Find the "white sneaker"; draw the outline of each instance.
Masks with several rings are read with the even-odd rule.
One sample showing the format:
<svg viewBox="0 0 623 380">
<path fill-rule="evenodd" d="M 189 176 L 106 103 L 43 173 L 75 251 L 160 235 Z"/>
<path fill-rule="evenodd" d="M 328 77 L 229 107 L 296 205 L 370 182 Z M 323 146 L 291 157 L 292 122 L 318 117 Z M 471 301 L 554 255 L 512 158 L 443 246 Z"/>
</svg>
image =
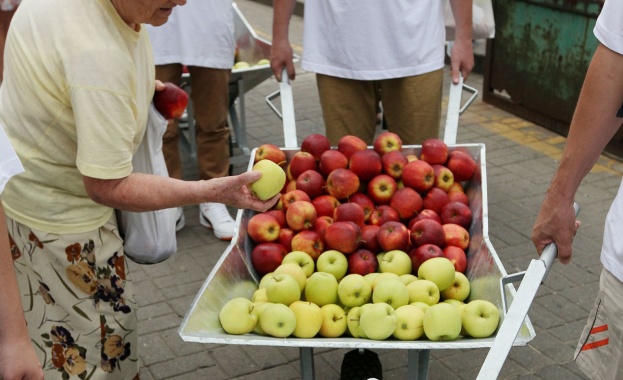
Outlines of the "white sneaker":
<svg viewBox="0 0 623 380">
<path fill-rule="evenodd" d="M 185 227 L 185 218 L 184 211 L 183 207 L 179 207 L 177 208 L 176 221 L 176 231 L 179 231 Z"/>
<path fill-rule="evenodd" d="M 213 230 L 216 237 L 221 240 L 230 240 L 233 238 L 235 231 L 235 222 L 224 204 L 216 203 L 201 203 L 199 216 L 200 224 Z"/>
</svg>

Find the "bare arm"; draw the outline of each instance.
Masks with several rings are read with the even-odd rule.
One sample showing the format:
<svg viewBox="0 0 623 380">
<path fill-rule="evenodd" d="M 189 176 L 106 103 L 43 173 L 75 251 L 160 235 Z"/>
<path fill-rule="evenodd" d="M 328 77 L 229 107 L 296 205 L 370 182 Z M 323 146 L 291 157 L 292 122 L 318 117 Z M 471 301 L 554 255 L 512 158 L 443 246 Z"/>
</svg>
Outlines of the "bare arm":
<svg viewBox="0 0 623 380">
<path fill-rule="evenodd" d="M 11 254 L 9 245 L 7 228 L 3 210 L 0 203 L 0 279 L 2 283 L 2 290 L 0 292 L 0 378 L 8 380 L 18 379 L 39 380 L 44 378 L 41 365 L 35 354 L 33 346 L 30 340 L 24 316 Z"/>
<path fill-rule="evenodd" d="M 451 55 L 451 71 L 453 83 L 458 83 L 459 77 L 459 73 L 462 74 L 464 79 L 467 79 L 474 66 L 474 62 L 472 38 L 472 33 L 473 29 L 472 22 L 472 0 L 450 0 L 452 10 L 455 21 L 455 40 Z"/>
<path fill-rule="evenodd" d="M 281 75 L 283 67 L 286 67 L 290 80 L 295 80 L 295 70 L 293 60 L 293 51 L 289 39 L 289 24 L 296 4 L 296 0 L 273 0 L 273 38 L 271 50 L 271 67 L 278 81 L 281 81 Z"/>
<path fill-rule="evenodd" d="M 617 111 L 623 102 L 623 56 L 611 51 L 603 45 L 599 45 L 591 62 L 584 82 L 572 121 L 561 161 L 548 190 L 532 231 L 532 240 L 539 254 L 547 244 L 553 242 L 557 244 L 559 261 L 564 264 L 570 262 L 572 253 L 571 244 L 578 226 L 573 209 L 574 196 L 582 180 L 591 169 L 608 142 L 618 129 L 623 120 L 615 118 Z"/>
</svg>

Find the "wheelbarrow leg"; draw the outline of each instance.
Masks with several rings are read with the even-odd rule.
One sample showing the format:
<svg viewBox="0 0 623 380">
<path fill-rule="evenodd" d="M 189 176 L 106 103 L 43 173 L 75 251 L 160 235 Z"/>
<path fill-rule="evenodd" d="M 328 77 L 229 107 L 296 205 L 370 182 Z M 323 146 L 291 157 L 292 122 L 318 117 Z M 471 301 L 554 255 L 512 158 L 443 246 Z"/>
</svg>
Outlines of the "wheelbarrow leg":
<svg viewBox="0 0 623 380">
<path fill-rule="evenodd" d="M 301 376 L 301 380 L 314 380 L 315 376 L 314 369 L 313 347 L 300 347 L 299 350 L 300 354 Z"/>
<path fill-rule="evenodd" d="M 411 380 L 415 379 L 422 380 L 426 380 L 428 377 L 428 369 L 430 354 L 430 350 L 426 349 L 424 350 L 420 350 L 408 349 L 408 368 L 407 379 Z"/>
</svg>

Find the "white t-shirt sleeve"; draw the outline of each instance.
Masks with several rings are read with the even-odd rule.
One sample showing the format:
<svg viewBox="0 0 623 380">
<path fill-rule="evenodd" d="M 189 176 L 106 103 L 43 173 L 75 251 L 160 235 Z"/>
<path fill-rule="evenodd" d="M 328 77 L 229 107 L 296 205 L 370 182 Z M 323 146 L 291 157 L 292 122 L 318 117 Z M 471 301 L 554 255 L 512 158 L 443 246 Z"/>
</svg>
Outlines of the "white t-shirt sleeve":
<svg viewBox="0 0 623 380">
<path fill-rule="evenodd" d="M 623 55 L 623 19 L 621 16 L 623 13 L 623 1 L 617 0 L 606 0 L 594 28 L 594 33 L 596 37 L 603 45 L 616 52 Z"/>
<path fill-rule="evenodd" d="M 0 125 L 0 194 L 1 194 L 8 180 L 13 176 L 23 172 L 24 170 L 19 159 L 9 141 L 2 127 Z"/>
</svg>

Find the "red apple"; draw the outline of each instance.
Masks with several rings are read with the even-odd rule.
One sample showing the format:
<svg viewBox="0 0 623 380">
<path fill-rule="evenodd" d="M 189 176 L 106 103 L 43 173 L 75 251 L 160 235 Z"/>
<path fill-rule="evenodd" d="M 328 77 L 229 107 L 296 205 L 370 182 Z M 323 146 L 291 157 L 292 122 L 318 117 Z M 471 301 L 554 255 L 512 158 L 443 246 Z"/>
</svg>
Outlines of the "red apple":
<svg viewBox="0 0 623 380">
<path fill-rule="evenodd" d="M 310 134 L 302 141 L 301 145 L 300 150 L 312 154 L 317 161 L 320 161 L 321 154 L 326 151 L 331 149 L 331 145 L 328 139 L 325 135 L 319 134 Z"/>
<path fill-rule="evenodd" d="M 377 253 L 381 251 L 380 245 L 378 241 L 378 233 L 381 227 L 377 225 L 364 225 L 361 230 L 362 240 L 361 248 L 368 250 L 374 253 Z"/>
<path fill-rule="evenodd" d="M 317 170 L 317 164 L 316 160 L 313 155 L 307 152 L 299 151 L 294 154 L 294 155 L 290 160 L 288 167 L 290 174 L 292 179 L 297 179 L 299 175 L 300 175 L 307 170 Z"/>
<path fill-rule="evenodd" d="M 434 164 L 433 167 L 435 175 L 435 182 L 434 186 L 443 190 L 447 193 L 449 191 L 454 182 L 454 177 L 452 172 L 446 167 L 442 165 L 438 164 Z"/>
<path fill-rule="evenodd" d="M 340 221 L 332 223 L 325 231 L 325 240 L 327 249 L 332 249 L 340 251 L 344 254 L 348 254 L 354 252 L 360 245 L 362 243 L 361 230 L 359 226 L 353 222 L 349 221 Z"/>
<path fill-rule="evenodd" d="M 380 155 L 373 150 L 366 149 L 354 152 L 349 160 L 349 169 L 353 171 L 358 176 L 360 180 L 367 181 L 382 173 L 382 161 Z"/>
<path fill-rule="evenodd" d="M 323 153 L 322 154 L 319 162 L 319 166 L 318 170 L 326 177 L 335 169 L 347 169 L 349 160 L 344 154 L 336 150 L 328 150 Z"/>
<path fill-rule="evenodd" d="M 472 212 L 470 208 L 463 203 L 459 202 L 450 202 L 443 207 L 440 215 L 442 222 L 442 224 L 451 223 L 457 224 L 461 226 L 466 229 L 469 229 L 472 219 Z"/>
<path fill-rule="evenodd" d="M 422 219 L 432 219 L 436 221 L 441 224 L 442 222 L 440 217 L 435 211 L 428 209 L 424 209 L 418 213 L 415 217 L 410 220 L 408 224 L 408 228 L 411 229 L 414 223 Z"/>
<path fill-rule="evenodd" d="M 334 222 L 341 221 L 351 221 L 355 223 L 362 228 L 365 223 L 365 213 L 363 209 L 359 204 L 350 202 L 340 204 L 335 210 L 333 218 Z"/>
<path fill-rule="evenodd" d="M 396 150 L 386 153 L 381 156 L 382 164 L 384 173 L 393 177 L 396 181 L 401 180 L 404 166 L 408 163 L 407 157 L 401 151 Z"/>
<path fill-rule="evenodd" d="M 303 230 L 295 234 L 291 242 L 292 251 L 302 251 L 308 253 L 315 261 L 324 250 L 324 243 L 322 238 L 320 234 L 313 230 Z"/>
<path fill-rule="evenodd" d="M 400 137 L 395 133 L 388 131 L 384 131 L 379 134 L 373 141 L 373 148 L 378 154 L 382 156 L 387 153 L 393 151 L 402 151 L 402 141 Z"/>
<path fill-rule="evenodd" d="M 344 154 L 349 161 L 354 152 L 367 149 L 367 145 L 365 141 L 358 137 L 353 135 L 346 135 L 339 139 L 337 146 L 338 151 Z"/>
<path fill-rule="evenodd" d="M 324 238 L 326 230 L 333 222 L 333 218 L 324 215 L 322 216 L 317 217 L 316 221 L 314 225 L 314 231 L 318 233 L 320 235 L 324 243 L 325 239 Z"/>
<path fill-rule="evenodd" d="M 466 254 L 464 250 L 458 247 L 454 246 L 446 246 L 443 250 L 443 255 L 451 261 L 454 265 L 456 271 L 463 273 L 465 272 L 467 265 L 467 259 Z"/>
<path fill-rule="evenodd" d="M 405 187 L 410 187 L 420 193 L 424 193 L 434 186 L 435 180 L 434 170 L 432 166 L 423 160 L 416 160 L 407 163 L 403 168 L 402 177 L 402 181 Z"/>
<path fill-rule="evenodd" d="M 384 174 L 379 174 L 373 178 L 368 182 L 367 189 L 367 195 L 378 205 L 388 204 L 398 187 L 397 183 L 391 176 Z"/>
<path fill-rule="evenodd" d="M 362 207 L 364 214 L 364 221 L 367 222 L 371 214 L 375 208 L 375 204 L 368 196 L 361 192 L 357 192 L 349 197 L 348 200 L 350 202 L 355 203 Z"/>
<path fill-rule="evenodd" d="M 312 203 L 316 209 L 318 216 L 328 216 L 332 218 L 334 214 L 335 209 L 340 205 L 340 201 L 332 195 L 327 194 L 323 194 L 313 199 Z"/>
<path fill-rule="evenodd" d="M 181 117 L 188 104 L 188 94 L 178 86 L 170 82 L 165 82 L 164 84 L 165 88 L 160 91 L 156 91 L 153 98 L 153 102 L 156 109 L 165 119 L 176 119 Z"/>
<path fill-rule="evenodd" d="M 283 258 L 288 252 L 282 244 L 271 242 L 264 243 L 261 243 L 255 246 L 252 251 L 251 256 L 253 266 L 258 273 L 262 275 L 272 272 L 282 263 Z"/>
<path fill-rule="evenodd" d="M 289 228 L 296 232 L 308 229 L 312 229 L 317 217 L 316 211 L 312 203 L 308 201 L 296 201 L 291 203 L 286 210 L 286 220 Z"/>
<path fill-rule="evenodd" d="M 449 193 L 448 191 L 448 196 L 449 202 L 459 202 L 469 206 L 469 199 L 466 193 L 457 191 L 450 191 Z"/>
<path fill-rule="evenodd" d="M 426 139 L 426 140 L 422 142 L 422 146 L 420 154 L 420 159 L 427 162 L 432 165 L 435 164 L 445 164 L 446 160 L 448 159 L 449 151 L 447 144 L 443 140 L 435 138 Z"/>
<path fill-rule="evenodd" d="M 368 223 L 373 225 L 377 225 L 379 226 L 388 221 L 394 221 L 399 222 L 400 218 L 399 213 L 389 205 L 379 205 L 371 214 Z"/>
<path fill-rule="evenodd" d="M 291 244 L 292 240 L 296 233 L 292 230 L 289 228 L 281 228 L 277 242 L 285 247 L 286 247 L 287 252 L 291 252 L 292 250 L 292 246 Z"/>
<path fill-rule="evenodd" d="M 411 219 L 420 212 L 423 206 L 423 201 L 419 193 L 408 187 L 404 187 L 397 190 L 393 195 L 390 201 L 389 205 L 397 211 L 401 219 L 404 221 Z"/>
<path fill-rule="evenodd" d="M 266 213 L 259 213 L 252 216 L 249 220 L 247 226 L 247 231 L 248 235 L 254 243 L 271 242 L 277 240 L 279 235 L 279 232 L 281 228 L 278 221 L 272 216 Z"/>
<path fill-rule="evenodd" d="M 348 169 L 334 169 L 328 176 L 326 182 L 326 189 L 329 194 L 340 200 L 348 198 L 351 195 L 359 191 L 360 181 L 356 174 Z"/>
<path fill-rule="evenodd" d="M 348 256 L 348 274 L 358 274 L 364 276 L 367 274 L 376 272 L 378 268 L 378 261 L 376 255 L 372 252 L 368 250 L 364 249 L 359 249 L 349 255 Z"/>
<path fill-rule="evenodd" d="M 469 247 L 469 243 L 470 239 L 469 232 L 464 228 L 457 224 L 452 223 L 442 224 L 442 226 L 445 236 L 445 246 L 455 246 L 465 250 Z"/>
<path fill-rule="evenodd" d="M 455 180 L 452 185 L 448 191 L 448 193 L 454 192 L 458 192 L 465 193 L 464 187 L 463 186 L 459 181 Z"/>
<path fill-rule="evenodd" d="M 413 249 L 410 253 L 412 263 L 413 273 L 418 273 L 419 266 L 424 262 L 429 259 L 435 257 L 444 257 L 442 249 L 436 245 L 432 244 L 425 244 Z"/>
<path fill-rule="evenodd" d="M 422 219 L 413 224 L 411 231 L 411 241 L 415 247 L 418 247 L 425 244 L 433 244 L 443 248 L 446 244 L 446 236 L 442 224 L 439 223 L 432 219 Z"/>
<path fill-rule="evenodd" d="M 263 159 L 267 159 L 276 163 L 282 166 L 286 161 L 286 156 L 284 151 L 283 151 L 277 146 L 273 144 L 266 143 L 261 145 L 256 149 L 254 157 L 254 162 L 257 162 Z"/>
<path fill-rule="evenodd" d="M 287 211 L 288 207 L 293 203 L 297 201 L 304 201 L 311 202 L 311 198 L 306 193 L 301 190 L 294 189 L 296 190 L 291 190 L 281 195 L 281 199 L 283 206 L 284 211 Z"/>
<path fill-rule="evenodd" d="M 443 208 L 449 202 L 449 198 L 447 193 L 443 190 L 436 187 L 432 187 L 426 194 L 423 198 L 423 207 L 426 209 L 430 209 L 434 211 L 440 215 Z"/>
<path fill-rule="evenodd" d="M 383 251 L 388 252 L 386 251 L 397 250 L 406 251 L 409 243 L 409 231 L 403 223 L 399 222 L 389 221 L 381 225 L 378 234 L 377 239 L 380 246 Z"/>
<path fill-rule="evenodd" d="M 308 194 L 311 199 L 313 199 L 323 194 L 325 185 L 325 179 L 317 170 L 309 169 L 299 175 L 296 180 L 296 189 L 303 191 Z"/>
<path fill-rule="evenodd" d="M 463 151 L 459 150 L 455 150 L 450 152 L 447 159 L 446 166 L 451 170 L 454 175 L 455 181 L 467 181 L 471 179 L 474 173 L 476 168 L 476 164 L 474 159 L 467 153 Z"/>
<path fill-rule="evenodd" d="M 296 180 L 292 179 L 288 180 L 287 180 L 282 191 L 283 194 L 293 190 L 296 190 Z"/>
<path fill-rule="evenodd" d="M 284 228 L 287 227 L 285 216 L 285 211 L 281 210 L 272 209 L 264 212 L 264 213 L 272 216 L 276 219 L 279 224 L 280 228 Z"/>
</svg>

